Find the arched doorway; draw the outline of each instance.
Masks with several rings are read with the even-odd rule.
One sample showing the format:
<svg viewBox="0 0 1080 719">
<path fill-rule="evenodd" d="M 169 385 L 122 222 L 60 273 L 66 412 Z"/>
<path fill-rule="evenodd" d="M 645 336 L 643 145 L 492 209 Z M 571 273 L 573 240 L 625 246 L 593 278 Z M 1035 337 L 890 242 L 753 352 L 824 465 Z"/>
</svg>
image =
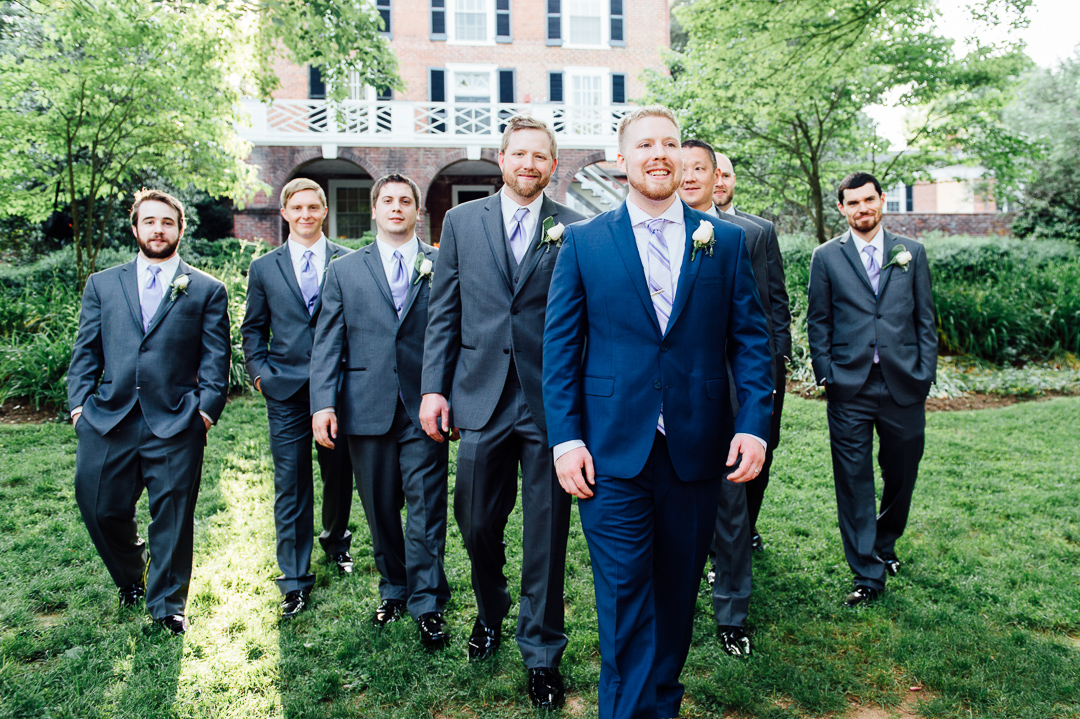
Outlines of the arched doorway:
<svg viewBox="0 0 1080 719">
<path fill-rule="evenodd" d="M 290 174 L 289 180 L 301 177 L 312 179 L 320 185 L 326 194 L 329 211 L 322 230 L 328 238 L 336 240 L 359 240 L 366 234 L 375 232 L 370 203 L 370 192 L 373 180 L 370 174 L 357 164 L 343 158 L 327 159 L 319 158 L 300 165 Z M 282 241 L 288 238 L 288 229 L 282 220 Z"/>
<path fill-rule="evenodd" d="M 427 213 L 430 242 L 437 244 L 441 234 L 443 218 L 448 210 L 457 205 L 469 201 L 489 196 L 499 190 L 503 184 L 500 168 L 494 161 L 482 160 L 462 160 L 446 166 L 432 179 L 424 200 Z"/>
</svg>

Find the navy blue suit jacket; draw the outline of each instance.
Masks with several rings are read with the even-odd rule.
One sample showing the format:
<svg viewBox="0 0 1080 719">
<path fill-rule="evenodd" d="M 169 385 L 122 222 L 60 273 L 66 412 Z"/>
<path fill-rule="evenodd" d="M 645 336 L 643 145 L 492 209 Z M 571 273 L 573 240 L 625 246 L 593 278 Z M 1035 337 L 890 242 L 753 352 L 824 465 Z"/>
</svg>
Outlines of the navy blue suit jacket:
<svg viewBox="0 0 1080 719">
<path fill-rule="evenodd" d="M 654 442 L 655 426 L 663 402 L 666 435 L 673 465 L 681 480 L 695 481 L 727 475 L 725 461 L 733 433 L 744 432 L 768 439 L 773 385 L 768 333 L 742 229 L 684 206 L 686 244 L 681 273 L 666 334 L 661 334 L 625 204 L 618 208 L 567 228 L 551 283 L 544 340 L 544 395 L 550 446 L 574 439 L 583 440 L 593 457 L 597 474 L 630 479 L 642 471 Z M 713 224 L 715 242 L 711 256 L 700 250 L 693 262 L 691 235 L 703 219 Z M 729 357 L 741 408 L 736 419 L 732 414 L 725 357 Z"/>
</svg>

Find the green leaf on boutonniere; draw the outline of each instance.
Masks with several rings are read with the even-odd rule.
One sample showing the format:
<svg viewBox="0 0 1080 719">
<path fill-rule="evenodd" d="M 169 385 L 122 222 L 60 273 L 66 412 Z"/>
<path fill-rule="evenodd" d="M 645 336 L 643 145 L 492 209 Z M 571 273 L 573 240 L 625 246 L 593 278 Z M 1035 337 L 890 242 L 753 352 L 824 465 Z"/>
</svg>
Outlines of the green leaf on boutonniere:
<svg viewBox="0 0 1080 719">
<path fill-rule="evenodd" d="M 899 266 L 903 272 L 907 272 L 909 268 L 909 264 L 912 258 L 912 254 L 907 250 L 903 244 L 898 244 L 891 250 L 889 262 L 885 264 L 882 268 L 882 271 L 893 265 Z"/>
</svg>

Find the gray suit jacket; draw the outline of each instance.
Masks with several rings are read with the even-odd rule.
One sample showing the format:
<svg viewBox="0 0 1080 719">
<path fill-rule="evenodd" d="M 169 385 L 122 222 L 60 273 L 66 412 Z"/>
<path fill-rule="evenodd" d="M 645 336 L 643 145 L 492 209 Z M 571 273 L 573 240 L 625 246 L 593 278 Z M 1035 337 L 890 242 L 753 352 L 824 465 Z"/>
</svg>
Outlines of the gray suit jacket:
<svg viewBox="0 0 1080 719">
<path fill-rule="evenodd" d="M 790 329 L 791 317 L 782 256 L 774 223 L 763 218 L 736 209 L 736 216 L 757 223 L 764 231 L 765 252 L 768 271 L 768 292 L 762 292 L 763 303 L 766 294 L 769 298 L 769 304 L 766 310 L 770 317 L 770 332 L 774 337 L 777 353 L 780 357 L 790 359 L 792 352 L 792 342 Z"/>
<path fill-rule="evenodd" d="M 373 243 L 329 265 L 323 285 L 322 309 L 317 324 L 310 368 L 311 412 L 334 407 L 340 432 L 349 435 L 382 435 L 390 430 L 400 394 L 412 423 L 419 429 L 420 384 L 431 280 L 417 278 L 416 269 L 412 271 L 402 316 L 399 320 L 377 246 Z M 442 270 L 438 250 L 421 242 L 420 255 L 432 261 L 436 278 Z"/>
<path fill-rule="evenodd" d="M 504 224 L 498 194 L 452 208 L 445 216 L 440 243 L 440 271 L 435 275 L 424 355 L 422 392 L 452 397 L 455 426 L 475 431 L 483 427 L 490 419 L 504 388 L 512 358 L 530 411 L 540 429 L 546 431 L 542 386 L 542 349 L 548 290 L 559 250 L 557 246 L 538 247 L 545 218 L 567 225 L 584 219 L 582 215 L 544 196 L 536 231 L 521 262 L 516 286 L 508 265 Z"/>
<path fill-rule="evenodd" d="M 885 231 L 883 265 L 888 264 L 897 246 L 902 244 L 913 256 L 906 270 L 895 265 L 882 269 L 878 292 L 875 297 L 862 257 L 861 242 L 848 232 L 816 248 L 811 261 L 807 323 L 812 362 L 818 383 L 826 382 L 831 399 L 850 400 L 865 383 L 872 365 L 875 345 L 879 352 L 880 367 L 892 398 L 902 407 L 924 401 L 936 375 L 938 339 L 927 256 L 921 242 Z"/>
<path fill-rule="evenodd" d="M 144 334 L 135 260 L 94 274 L 87 281 L 83 296 L 79 325 L 68 375 L 69 408 L 83 407 L 82 420 L 103 436 L 117 425 L 138 402 L 145 421 L 155 436 L 166 439 L 190 428 L 201 409 L 216 423 L 226 403 L 231 349 L 226 288 L 220 281 L 180 261 L 176 276 L 185 275 L 190 279 L 185 292 L 167 290 L 149 327 Z"/>
<path fill-rule="evenodd" d="M 308 382 L 314 334 L 322 303 L 321 291 L 313 313 L 309 316 L 292 264 L 287 243 L 254 260 L 249 267 L 245 317 L 241 326 L 241 334 L 246 365 L 251 382 L 260 377 L 260 389 L 266 396 L 279 401 L 288 400 Z M 326 264 L 350 253 L 349 249 L 327 241 Z"/>
</svg>

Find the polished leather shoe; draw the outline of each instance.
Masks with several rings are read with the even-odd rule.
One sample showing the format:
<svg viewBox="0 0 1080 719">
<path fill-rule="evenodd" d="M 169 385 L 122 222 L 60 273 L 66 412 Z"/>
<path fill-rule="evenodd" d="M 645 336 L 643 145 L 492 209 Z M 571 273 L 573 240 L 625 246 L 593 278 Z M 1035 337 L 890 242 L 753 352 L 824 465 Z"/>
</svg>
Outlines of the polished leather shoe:
<svg viewBox="0 0 1080 719">
<path fill-rule="evenodd" d="M 870 603 L 876 600 L 880 595 L 882 591 L 866 586 L 859 585 L 845 598 L 844 607 L 854 607 Z"/>
<path fill-rule="evenodd" d="M 281 618 L 287 620 L 293 619 L 307 606 L 310 594 L 310 590 L 293 590 L 286 593 L 280 604 Z"/>
<path fill-rule="evenodd" d="M 763 552 L 765 548 L 760 534 L 755 531 L 751 539 L 751 550 L 754 552 Z"/>
<path fill-rule="evenodd" d="M 443 649 L 449 641 L 450 635 L 447 624 L 441 612 L 436 611 L 422 614 L 417 621 L 419 627 L 420 641 L 423 647 L 427 649 Z"/>
<path fill-rule="evenodd" d="M 885 555 L 881 558 L 885 566 L 887 573 L 891 576 L 896 576 L 900 570 L 900 563 L 898 559 L 895 555 Z"/>
<path fill-rule="evenodd" d="M 398 620 L 405 614 L 406 604 L 403 600 L 395 599 L 383 599 L 376 609 L 372 617 L 371 622 L 375 627 L 383 627 Z"/>
<path fill-rule="evenodd" d="M 185 616 L 180 614 L 174 614 L 155 620 L 159 625 L 166 629 L 174 636 L 182 635 L 186 632 L 188 625 Z"/>
<path fill-rule="evenodd" d="M 118 588 L 119 603 L 121 607 L 132 606 L 138 604 L 145 594 L 145 588 L 143 584 L 139 583 L 121 587 Z"/>
<path fill-rule="evenodd" d="M 336 554 L 331 558 L 333 563 L 335 564 L 340 575 L 353 574 L 354 564 L 353 557 L 347 552 L 341 552 Z"/>
<path fill-rule="evenodd" d="M 533 706 L 540 709 L 556 709 L 562 706 L 566 700 L 562 678 L 557 668 L 540 668 L 528 669 L 528 693 Z"/>
<path fill-rule="evenodd" d="M 731 656 L 741 658 L 745 658 L 750 657 L 752 648 L 750 638 L 743 627 L 733 626 L 719 626 L 718 631 L 722 648 L 725 653 Z"/>
<path fill-rule="evenodd" d="M 481 661 L 495 654 L 501 642 L 501 625 L 494 627 L 489 627 L 477 617 L 467 644 L 468 648 L 468 657 L 470 661 Z"/>
</svg>

